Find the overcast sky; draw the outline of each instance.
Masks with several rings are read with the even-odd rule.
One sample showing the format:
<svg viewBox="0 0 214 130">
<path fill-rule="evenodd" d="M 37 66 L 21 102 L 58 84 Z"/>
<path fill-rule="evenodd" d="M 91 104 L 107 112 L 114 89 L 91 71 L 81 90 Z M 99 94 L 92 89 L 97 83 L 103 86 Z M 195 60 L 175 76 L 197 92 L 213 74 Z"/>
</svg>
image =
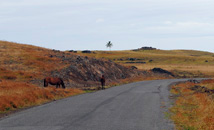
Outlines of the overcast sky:
<svg viewBox="0 0 214 130">
<path fill-rule="evenodd" d="M 53 49 L 66 50 L 83 50 L 87 49 L 94 50 L 107 50 L 105 45 L 110 40 L 113 44 L 112 50 L 125 50 L 139 48 L 143 46 L 150 46 L 162 49 L 190 49 L 214 52 L 214 0 L 0 0 L 0 40 L 12 41 L 15 42 L 34 45 Z"/>
</svg>

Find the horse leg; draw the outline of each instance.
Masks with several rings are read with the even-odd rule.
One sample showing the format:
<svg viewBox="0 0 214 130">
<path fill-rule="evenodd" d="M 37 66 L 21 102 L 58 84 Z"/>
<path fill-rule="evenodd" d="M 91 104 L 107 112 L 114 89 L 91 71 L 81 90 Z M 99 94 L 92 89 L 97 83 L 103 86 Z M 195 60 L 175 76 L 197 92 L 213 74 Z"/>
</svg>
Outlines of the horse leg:
<svg viewBox="0 0 214 130">
<path fill-rule="evenodd" d="M 44 79 L 44 87 L 48 87 L 48 81 L 47 83 L 46 79 Z"/>
<path fill-rule="evenodd" d="M 65 86 L 63 80 L 61 83 L 62 88 L 66 89 L 65 88 Z"/>
</svg>

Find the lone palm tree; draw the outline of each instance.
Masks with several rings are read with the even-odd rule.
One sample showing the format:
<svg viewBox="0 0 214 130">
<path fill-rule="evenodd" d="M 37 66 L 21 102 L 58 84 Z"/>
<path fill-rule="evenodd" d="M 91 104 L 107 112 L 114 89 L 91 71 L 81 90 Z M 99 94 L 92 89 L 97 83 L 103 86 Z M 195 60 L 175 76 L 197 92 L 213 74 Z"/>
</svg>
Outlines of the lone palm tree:
<svg viewBox="0 0 214 130">
<path fill-rule="evenodd" d="M 106 45 L 107 48 L 110 48 L 111 51 L 111 48 L 113 45 L 110 40 Z"/>
</svg>

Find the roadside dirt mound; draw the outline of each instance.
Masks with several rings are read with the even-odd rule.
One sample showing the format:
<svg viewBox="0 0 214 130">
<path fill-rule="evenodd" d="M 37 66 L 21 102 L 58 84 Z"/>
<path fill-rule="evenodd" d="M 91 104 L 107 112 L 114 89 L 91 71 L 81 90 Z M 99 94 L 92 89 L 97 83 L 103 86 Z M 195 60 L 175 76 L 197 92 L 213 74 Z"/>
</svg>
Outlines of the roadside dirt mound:
<svg viewBox="0 0 214 130">
<path fill-rule="evenodd" d="M 121 79 L 125 79 L 127 78 L 139 76 L 143 74 L 142 72 L 137 70 L 130 67 L 125 67 L 121 65 L 115 63 L 109 60 L 104 59 L 100 59 L 90 58 L 86 56 L 84 57 L 76 55 L 66 53 L 62 53 L 56 52 L 56 55 L 52 55 L 52 57 L 56 57 L 61 59 L 62 61 L 70 63 L 69 64 L 69 66 L 59 71 L 58 70 L 54 71 L 51 72 L 51 75 L 55 77 L 60 77 L 66 80 L 66 85 L 69 86 L 83 86 L 87 87 L 96 86 L 100 84 L 99 82 L 101 75 L 105 75 L 107 82 L 116 82 Z"/>
</svg>

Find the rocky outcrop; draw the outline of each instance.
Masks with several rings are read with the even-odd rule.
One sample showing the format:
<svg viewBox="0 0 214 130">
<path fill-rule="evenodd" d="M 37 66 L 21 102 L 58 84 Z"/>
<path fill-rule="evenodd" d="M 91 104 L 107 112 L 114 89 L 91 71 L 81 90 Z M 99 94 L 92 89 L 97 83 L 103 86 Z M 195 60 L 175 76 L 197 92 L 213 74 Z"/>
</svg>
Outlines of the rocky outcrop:
<svg viewBox="0 0 214 130">
<path fill-rule="evenodd" d="M 150 47 L 142 47 L 140 48 L 132 50 L 134 51 L 147 50 L 158 50 L 156 48 Z"/>
<path fill-rule="evenodd" d="M 151 71 L 155 73 L 165 74 L 170 75 L 174 77 L 174 75 L 170 72 L 161 68 L 153 68 Z"/>
<path fill-rule="evenodd" d="M 51 72 L 51 76 L 56 77 L 60 77 L 67 81 L 66 86 L 76 87 L 81 86 L 87 86 L 87 87 L 99 85 L 100 84 L 99 82 L 101 75 L 105 75 L 107 82 L 115 82 L 121 79 L 129 78 L 132 77 L 142 75 L 142 72 L 136 69 L 134 69 L 130 67 L 125 67 L 121 65 L 115 63 L 109 60 L 104 59 L 100 59 L 90 58 L 86 56 L 84 57 L 81 56 L 62 53 L 58 53 L 55 55 L 50 56 L 59 58 L 64 62 L 68 62 L 69 66 L 59 71 L 58 70 L 54 71 Z"/>
</svg>

